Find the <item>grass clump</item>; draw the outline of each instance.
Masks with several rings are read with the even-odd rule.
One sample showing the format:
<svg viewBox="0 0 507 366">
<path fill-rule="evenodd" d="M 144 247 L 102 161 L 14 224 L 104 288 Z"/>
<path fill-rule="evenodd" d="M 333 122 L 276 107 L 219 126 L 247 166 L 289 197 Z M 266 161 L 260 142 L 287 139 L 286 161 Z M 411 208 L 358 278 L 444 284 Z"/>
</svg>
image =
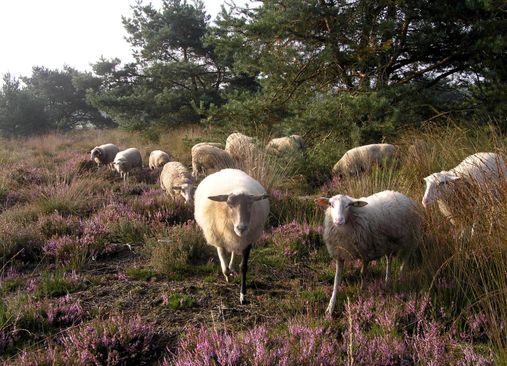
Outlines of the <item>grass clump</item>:
<svg viewBox="0 0 507 366">
<path fill-rule="evenodd" d="M 196 301 L 193 296 L 181 293 L 174 293 L 169 296 L 164 296 L 163 303 L 169 307 L 174 310 L 179 310 L 188 309 L 196 306 Z"/>
<path fill-rule="evenodd" d="M 50 297 L 57 297 L 71 293 L 76 291 L 81 288 L 81 283 L 77 279 L 73 278 L 69 275 L 62 271 L 57 270 L 59 271 L 51 272 L 46 271 L 41 274 L 40 282 L 37 287 L 34 294 L 35 298 Z"/>
<path fill-rule="evenodd" d="M 150 269 L 142 268 L 129 268 L 126 273 L 129 278 L 133 280 L 148 281 L 153 278 L 156 277 L 156 272 Z"/>
</svg>

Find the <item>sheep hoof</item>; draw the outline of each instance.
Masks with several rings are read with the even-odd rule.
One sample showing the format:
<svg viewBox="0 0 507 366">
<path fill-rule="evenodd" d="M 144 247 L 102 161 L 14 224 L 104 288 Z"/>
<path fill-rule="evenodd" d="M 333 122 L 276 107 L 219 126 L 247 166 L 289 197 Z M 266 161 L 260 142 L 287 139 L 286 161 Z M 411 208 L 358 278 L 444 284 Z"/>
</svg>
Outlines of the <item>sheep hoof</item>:
<svg viewBox="0 0 507 366">
<path fill-rule="evenodd" d="M 241 305 L 245 305 L 249 303 L 250 302 L 246 299 L 246 295 L 245 295 L 241 293 L 240 294 L 240 303 Z"/>
<path fill-rule="evenodd" d="M 326 308 L 325 314 L 327 318 L 332 318 L 332 314 L 334 309 L 333 309 L 334 307 L 330 305 Z"/>
<path fill-rule="evenodd" d="M 227 283 L 228 282 L 229 283 L 230 282 L 229 278 L 228 273 L 223 273 L 224 276 Z"/>
</svg>

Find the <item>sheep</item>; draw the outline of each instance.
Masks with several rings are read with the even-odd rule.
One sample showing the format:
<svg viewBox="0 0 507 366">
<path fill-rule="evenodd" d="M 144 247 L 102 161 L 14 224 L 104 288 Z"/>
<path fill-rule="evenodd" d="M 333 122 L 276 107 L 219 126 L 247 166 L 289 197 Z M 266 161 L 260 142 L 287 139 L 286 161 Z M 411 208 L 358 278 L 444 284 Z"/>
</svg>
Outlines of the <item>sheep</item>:
<svg viewBox="0 0 507 366">
<path fill-rule="evenodd" d="M 269 213 L 269 204 L 267 192 L 260 183 L 241 170 L 235 169 L 225 169 L 208 176 L 199 184 L 195 193 L 195 209 L 194 216 L 197 223 L 203 231 L 207 243 L 217 248 L 218 255 L 220 260 L 222 272 L 227 282 L 229 282 L 229 275 L 233 273 L 234 254 L 242 254 L 241 268 L 241 275 L 240 304 L 246 303 L 246 282 L 247 264 L 252 244 L 260 238 Z M 229 266 L 226 265 L 225 251 L 231 252 Z"/>
<path fill-rule="evenodd" d="M 422 221 L 415 202 L 407 196 L 395 191 L 383 191 L 367 197 L 357 199 L 346 195 L 336 195 L 330 198 L 321 197 L 314 200 L 318 205 L 327 208 L 325 213 L 323 237 L 330 256 L 336 260 L 336 270 L 332 295 L 326 311 L 326 315 L 331 315 L 335 306 L 338 287 L 341 281 L 341 275 L 345 260 L 362 259 L 364 271 L 370 261 L 386 256 L 387 260 L 385 278 L 387 282 L 390 256 L 398 253 L 402 254 L 403 261 L 400 270 L 401 271 L 408 256 L 417 246 Z"/>
<path fill-rule="evenodd" d="M 348 175 L 357 175 L 360 173 L 369 171 L 372 166 L 376 164 L 381 164 L 384 159 L 395 159 L 397 156 L 397 149 L 394 145 L 388 144 L 371 144 L 367 145 L 361 146 L 348 150 L 334 166 L 332 170 L 333 175 L 341 177 Z"/>
<path fill-rule="evenodd" d="M 174 201 L 180 194 L 187 204 L 191 204 L 193 199 L 194 185 L 194 181 L 189 169 L 179 162 L 169 162 L 164 165 L 160 175 L 160 186 Z"/>
<path fill-rule="evenodd" d="M 132 169 L 138 167 L 142 167 L 142 159 L 141 154 L 139 150 L 135 148 L 128 148 L 128 149 L 118 152 L 114 158 L 113 165 L 115 169 L 120 175 L 123 179 L 125 183 L 127 182 L 129 173 Z"/>
<path fill-rule="evenodd" d="M 195 149 L 201 146 L 213 146 L 217 148 L 223 149 L 224 147 L 224 145 L 220 143 L 210 142 L 200 142 L 202 143 L 198 143 L 193 146 L 192 146 L 191 150 L 192 154 L 194 150 Z"/>
<path fill-rule="evenodd" d="M 487 152 L 480 152 L 467 157 L 459 164 L 454 168 L 449 171 L 443 171 L 434 173 L 424 178 L 426 187 L 422 200 L 422 204 L 426 209 L 436 201 L 441 212 L 455 227 L 458 224 L 456 220 L 459 209 L 463 209 L 465 204 L 464 200 L 472 200 L 471 204 L 475 205 L 475 197 L 471 197 L 473 192 L 469 189 L 481 189 L 490 190 L 488 187 L 498 183 L 504 183 L 507 179 L 507 169 L 504 161 L 501 156 L 495 153 Z M 465 193 L 462 189 L 466 185 L 468 189 Z"/>
<path fill-rule="evenodd" d="M 162 167 L 167 163 L 171 161 L 172 159 L 171 155 L 161 150 L 155 150 L 150 153 L 149 160 L 149 166 L 150 170 L 151 170 Z"/>
<path fill-rule="evenodd" d="M 96 161 L 98 168 L 102 165 L 109 165 L 111 169 L 113 161 L 116 155 L 119 151 L 119 148 L 115 145 L 110 143 L 94 147 L 90 152 L 90 160 Z"/>
<path fill-rule="evenodd" d="M 192 174 L 195 179 L 199 175 L 208 175 L 225 168 L 235 168 L 236 164 L 228 152 L 216 147 L 208 145 L 202 145 L 192 149 Z"/>
<path fill-rule="evenodd" d="M 273 154 L 280 154 L 291 151 L 300 151 L 304 150 L 305 146 L 304 141 L 301 136 L 297 135 L 290 135 L 292 136 L 285 137 L 275 138 L 269 141 L 266 147 L 266 151 Z"/>
<path fill-rule="evenodd" d="M 256 148 L 253 138 L 240 133 L 232 133 L 227 137 L 226 141 L 225 150 L 231 155 L 238 165 L 246 164 L 250 160 L 256 155 Z"/>
</svg>

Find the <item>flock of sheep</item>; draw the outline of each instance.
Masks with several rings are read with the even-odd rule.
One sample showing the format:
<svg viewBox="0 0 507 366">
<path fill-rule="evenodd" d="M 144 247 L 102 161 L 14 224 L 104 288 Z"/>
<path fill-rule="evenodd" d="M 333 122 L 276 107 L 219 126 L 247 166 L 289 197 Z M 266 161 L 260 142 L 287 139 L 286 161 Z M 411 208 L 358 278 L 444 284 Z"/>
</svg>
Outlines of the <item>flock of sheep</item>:
<svg viewBox="0 0 507 366">
<path fill-rule="evenodd" d="M 149 158 L 149 169 L 161 168 L 160 179 L 161 188 L 173 199 L 184 199 L 187 204 L 193 204 L 195 220 L 202 230 L 208 244 L 217 248 L 223 275 L 227 282 L 234 273 L 235 254 L 242 255 L 241 267 L 240 303 L 246 303 L 246 282 L 247 264 L 252 244 L 260 238 L 269 213 L 269 195 L 260 183 L 239 168 L 245 155 L 256 149 L 253 139 L 240 133 L 233 133 L 227 138 L 225 148 L 219 143 L 201 143 L 192 147 L 192 171 L 180 162 L 171 161 L 171 155 L 160 150 L 153 151 Z M 345 260 L 362 259 L 364 271 L 370 261 L 386 257 L 386 282 L 389 274 L 389 261 L 396 253 L 402 257 L 401 271 L 408 256 L 417 246 L 422 234 L 422 221 L 418 206 L 412 199 L 399 192 L 391 191 L 382 191 L 366 197 L 356 198 L 340 194 L 329 198 L 323 197 L 315 199 L 316 204 L 326 208 L 323 235 L 329 254 L 337 262 L 332 296 L 326 311 L 330 316 L 334 309 Z M 477 187 L 492 181 L 503 183 L 507 180 L 507 168 L 502 157 L 494 153 L 477 153 L 468 157 L 452 170 L 434 173 L 425 178 L 426 187 L 422 202 L 425 208 L 437 201 L 440 210 L 452 223 L 456 213 L 448 203 L 452 201 L 456 189 L 455 182 L 460 180 Z M 332 174 L 343 177 L 360 174 L 390 159 L 397 159 L 399 153 L 397 148 L 390 144 L 372 144 L 351 149 L 333 166 Z M 91 149 L 91 159 L 96 161 L 98 165 L 110 165 L 126 182 L 131 169 L 143 166 L 139 149 L 131 148 L 121 151 L 113 144 L 105 144 Z M 267 151 L 274 154 L 306 148 L 303 139 L 296 135 L 271 140 L 266 147 Z M 206 176 L 195 189 L 197 176 Z M 232 253 L 228 264 L 226 258 L 226 251 Z"/>
</svg>

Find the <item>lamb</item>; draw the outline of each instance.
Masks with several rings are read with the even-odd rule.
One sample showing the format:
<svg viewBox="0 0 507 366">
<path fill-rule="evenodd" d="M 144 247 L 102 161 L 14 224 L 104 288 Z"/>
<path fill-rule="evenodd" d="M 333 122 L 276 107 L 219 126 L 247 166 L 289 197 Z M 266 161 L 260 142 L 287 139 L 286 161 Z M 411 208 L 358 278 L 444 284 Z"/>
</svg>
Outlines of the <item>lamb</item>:
<svg viewBox="0 0 507 366">
<path fill-rule="evenodd" d="M 321 197 L 314 200 L 318 205 L 327 208 L 325 213 L 323 237 L 329 253 L 336 261 L 336 270 L 333 291 L 329 304 L 326 310 L 326 315 L 331 315 L 335 306 L 338 287 L 341 281 L 341 275 L 345 260 L 362 259 L 364 270 L 370 261 L 386 256 L 387 261 L 385 278 L 387 282 L 389 265 L 389 257 L 398 253 L 402 254 L 403 261 L 400 272 L 408 256 L 417 246 L 422 221 L 414 201 L 401 193 L 393 191 L 383 191 L 367 197 L 356 199 L 346 195 L 337 195 L 330 198 Z"/>
<path fill-rule="evenodd" d="M 118 152 L 115 157 L 113 163 L 115 169 L 120 175 L 123 179 L 125 183 L 127 182 L 129 173 L 133 169 L 138 167 L 142 167 L 142 159 L 141 154 L 139 150 L 135 148 L 128 148 L 128 149 Z"/>
<path fill-rule="evenodd" d="M 243 171 L 236 169 L 224 169 L 205 178 L 199 185 L 195 193 L 195 220 L 202 230 L 208 244 L 216 247 L 220 261 L 223 275 L 228 283 L 229 275 L 234 272 L 233 267 L 235 254 L 242 254 L 241 268 L 241 275 L 240 303 L 244 304 L 246 300 L 246 282 L 247 264 L 252 244 L 260 238 L 269 213 L 269 206 L 268 195 L 262 185 Z M 229 266 L 226 265 L 225 251 L 232 252 Z"/>
<path fill-rule="evenodd" d="M 499 154 L 488 152 L 480 152 L 467 157 L 459 164 L 454 168 L 449 171 L 443 171 L 434 173 L 424 178 L 426 186 L 425 192 L 422 201 L 422 205 L 426 208 L 436 201 L 441 212 L 453 225 L 457 225 L 456 217 L 460 208 L 462 209 L 466 199 L 474 201 L 474 197 L 470 197 L 472 193 L 471 189 L 478 189 L 482 191 L 489 191 L 496 184 L 501 183 L 505 183 L 507 179 L 507 169 L 503 159 Z M 466 186 L 468 188 L 468 192 L 463 192 L 462 188 Z M 460 193 L 465 193 L 459 198 Z"/>
<path fill-rule="evenodd" d="M 232 133 L 227 137 L 226 141 L 225 150 L 232 156 L 236 163 L 240 165 L 248 161 L 253 158 L 256 153 L 256 148 L 253 138 L 240 133 Z"/>
<path fill-rule="evenodd" d="M 290 135 L 292 136 L 285 137 L 275 138 L 269 141 L 265 149 L 270 153 L 276 154 L 280 154 L 292 151 L 300 151 L 304 150 L 305 146 L 304 141 L 301 136 L 297 135 Z"/>
<path fill-rule="evenodd" d="M 90 152 L 90 159 L 96 162 L 98 167 L 102 165 L 108 165 L 111 167 L 113 162 L 116 155 L 119 151 L 119 148 L 115 145 L 111 143 L 107 143 L 109 144 L 105 144 L 98 146 L 94 147 Z"/>
<path fill-rule="evenodd" d="M 236 164 L 228 152 L 216 147 L 208 145 L 202 145 L 192 149 L 192 174 L 194 178 L 200 175 L 208 175 L 210 174 L 226 168 L 235 168 Z"/>
<path fill-rule="evenodd" d="M 155 150 L 150 153 L 149 160 L 149 166 L 150 170 L 151 170 L 162 167 L 167 163 L 171 161 L 172 159 L 171 155 L 161 150 Z"/>
<path fill-rule="evenodd" d="M 162 189 L 174 200 L 179 196 L 183 197 L 185 203 L 189 204 L 193 202 L 194 181 L 190 171 L 181 162 L 169 162 L 164 165 L 160 175 L 160 184 Z"/>
<path fill-rule="evenodd" d="M 361 146 L 348 150 L 334 166 L 332 170 L 333 175 L 341 177 L 348 175 L 357 175 L 363 172 L 369 171 L 374 164 L 381 164 L 383 160 L 390 159 L 395 159 L 397 156 L 397 149 L 394 145 L 388 144 L 371 144 L 367 145 Z"/>
</svg>

